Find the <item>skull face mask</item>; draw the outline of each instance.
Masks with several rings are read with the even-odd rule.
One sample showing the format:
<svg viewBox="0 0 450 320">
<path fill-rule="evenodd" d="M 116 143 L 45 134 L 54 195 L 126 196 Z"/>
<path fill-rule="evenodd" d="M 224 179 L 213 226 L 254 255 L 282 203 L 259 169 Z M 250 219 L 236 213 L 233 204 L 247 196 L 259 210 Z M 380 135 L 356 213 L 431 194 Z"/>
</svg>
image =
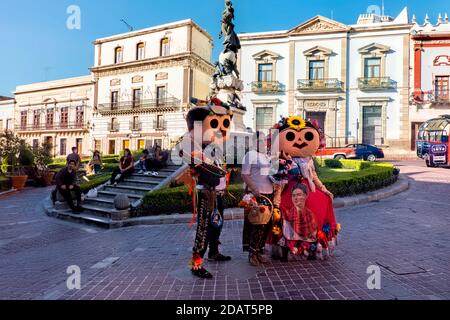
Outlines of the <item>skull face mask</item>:
<svg viewBox="0 0 450 320">
<path fill-rule="evenodd" d="M 297 157 L 304 158 L 314 156 L 320 145 L 320 135 L 317 129 L 313 127 L 313 125 L 299 117 L 290 117 L 276 127 L 280 131 L 275 140 L 275 144 L 279 146 L 280 151 L 293 157 Z"/>
<path fill-rule="evenodd" d="M 203 130 L 203 141 L 205 144 L 214 143 L 219 143 L 224 142 L 228 140 L 230 135 L 231 123 L 232 120 L 230 115 L 218 115 L 214 114 L 206 117 L 203 121 L 202 132 Z"/>
<path fill-rule="evenodd" d="M 212 143 L 220 144 L 229 140 L 232 123 L 233 114 L 229 108 L 219 105 L 221 102 L 216 99 L 211 103 L 204 106 L 198 106 L 190 110 L 187 116 L 187 122 L 189 130 L 192 132 L 197 126 L 193 125 L 197 122 L 202 122 L 201 131 L 202 141 L 205 146 Z M 196 132 L 195 135 L 200 134 Z"/>
</svg>

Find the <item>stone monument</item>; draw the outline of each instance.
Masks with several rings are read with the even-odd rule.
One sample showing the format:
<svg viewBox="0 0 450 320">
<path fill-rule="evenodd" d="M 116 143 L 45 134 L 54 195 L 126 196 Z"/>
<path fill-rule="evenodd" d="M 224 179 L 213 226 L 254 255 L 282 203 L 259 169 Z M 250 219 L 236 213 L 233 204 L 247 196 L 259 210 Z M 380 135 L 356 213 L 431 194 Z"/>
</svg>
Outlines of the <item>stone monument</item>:
<svg viewBox="0 0 450 320">
<path fill-rule="evenodd" d="M 230 106 L 234 115 L 233 119 L 234 127 L 233 133 L 246 132 L 243 121 L 243 117 L 246 110 L 241 101 L 241 93 L 244 88 L 243 80 L 240 80 L 240 75 L 237 66 L 238 51 L 241 47 L 240 41 L 235 31 L 235 26 L 233 22 L 235 17 L 234 10 L 231 0 L 225 0 L 225 8 L 222 15 L 222 24 L 219 38 L 223 40 L 223 49 L 219 57 L 219 62 L 215 63 L 216 70 L 213 76 L 210 86 L 210 96 L 215 97 Z"/>
</svg>

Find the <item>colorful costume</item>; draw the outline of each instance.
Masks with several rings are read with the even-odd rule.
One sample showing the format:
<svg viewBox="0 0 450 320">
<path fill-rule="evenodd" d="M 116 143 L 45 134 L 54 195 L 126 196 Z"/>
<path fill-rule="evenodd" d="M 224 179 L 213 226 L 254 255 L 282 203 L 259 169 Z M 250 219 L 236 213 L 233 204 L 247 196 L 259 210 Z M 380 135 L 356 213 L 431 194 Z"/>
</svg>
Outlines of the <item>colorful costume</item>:
<svg viewBox="0 0 450 320">
<path fill-rule="evenodd" d="M 223 224 L 223 197 L 227 184 L 227 174 L 224 155 L 222 151 L 223 143 L 229 138 L 232 118 L 232 113 L 219 99 L 213 99 L 201 107 L 202 102 L 192 99 L 197 106 L 191 109 L 186 117 L 189 131 L 182 140 L 180 154 L 185 162 L 190 166 L 193 182 L 192 189 L 194 210 L 194 215 L 197 214 L 197 227 L 191 263 L 191 270 L 194 275 L 203 278 L 211 278 L 212 276 L 203 266 L 203 258 L 209 247 L 208 258 L 215 261 L 228 261 L 232 258 L 219 253 L 220 237 Z"/>
<path fill-rule="evenodd" d="M 292 156 L 292 166 L 288 173 L 288 183 L 283 189 L 281 197 L 280 209 L 282 218 L 275 227 L 272 242 L 275 246 L 280 245 L 284 248 L 282 258 L 287 259 L 288 249 L 297 254 L 304 254 L 313 259 L 318 255 L 321 256 L 321 249 L 331 254 L 336 244 L 336 237 L 340 227 L 336 222 L 333 206 L 333 196 L 322 183 L 317 175 L 312 157 L 316 152 L 321 144 L 322 138 L 317 127 L 311 123 L 299 117 L 283 118 L 273 129 L 279 131 L 275 133 L 274 147 L 278 146 L 281 152 Z M 297 211 L 292 199 L 293 191 L 299 183 L 307 187 L 307 197 L 305 203 L 305 209 L 301 212 Z M 314 227 L 316 232 L 311 231 Z"/>
</svg>

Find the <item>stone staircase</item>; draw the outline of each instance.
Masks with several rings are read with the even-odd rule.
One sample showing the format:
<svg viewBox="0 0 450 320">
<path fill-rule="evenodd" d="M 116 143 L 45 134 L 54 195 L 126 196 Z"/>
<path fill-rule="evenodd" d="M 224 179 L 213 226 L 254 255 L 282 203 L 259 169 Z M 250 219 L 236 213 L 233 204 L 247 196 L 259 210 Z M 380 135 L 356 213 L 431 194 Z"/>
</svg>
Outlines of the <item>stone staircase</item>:
<svg viewBox="0 0 450 320">
<path fill-rule="evenodd" d="M 135 173 L 116 186 L 106 184 L 98 188 L 98 198 L 85 198 L 83 205 L 84 211 L 82 214 L 76 215 L 67 210 L 57 210 L 60 208 L 55 208 L 54 212 L 50 215 L 60 218 L 109 228 L 112 227 L 120 227 L 129 216 L 129 209 L 121 211 L 116 210 L 114 204 L 114 198 L 119 194 L 125 194 L 130 200 L 131 207 L 137 207 L 140 205 L 144 195 L 149 192 L 163 188 L 169 185 L 175 178 L 179 176 L 186 170 L 185 166 L 170 165 L 159 171 L 157 176 L 151 176 Z"/>
</svg>

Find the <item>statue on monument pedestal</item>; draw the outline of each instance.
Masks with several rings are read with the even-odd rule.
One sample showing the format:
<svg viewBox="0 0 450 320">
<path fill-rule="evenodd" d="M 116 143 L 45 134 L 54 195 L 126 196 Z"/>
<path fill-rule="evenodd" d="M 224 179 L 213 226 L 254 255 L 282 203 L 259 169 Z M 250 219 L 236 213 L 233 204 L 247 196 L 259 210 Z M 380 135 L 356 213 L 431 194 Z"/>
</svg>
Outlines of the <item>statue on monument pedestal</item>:
<svg viewBox="0 0 450 320">
<path fill-rule="evenodd" d="M 227 53 L 229 51 L 237 53 L 241 46 L 240 41 L 237 35 L 234 30 L 234 26 L 233 21 L 235 17 L 234 14 L 234 9 L 231 0 L 225 0 L 225 9 L 222 16 L 222 27 L 221 32 L 219 36 L 220 40 L 224 35 L 224 39 L 223 46 L 224 44 L 224 49 L 223 53 Z"/>
</svg>

